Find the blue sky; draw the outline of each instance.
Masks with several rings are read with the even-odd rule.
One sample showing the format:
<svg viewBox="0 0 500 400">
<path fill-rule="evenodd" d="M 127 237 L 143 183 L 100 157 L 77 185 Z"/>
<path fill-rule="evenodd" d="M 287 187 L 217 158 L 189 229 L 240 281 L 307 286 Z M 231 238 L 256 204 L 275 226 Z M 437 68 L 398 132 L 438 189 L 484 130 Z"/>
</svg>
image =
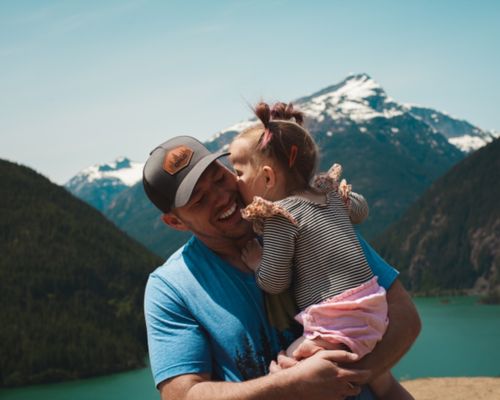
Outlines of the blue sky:
<svg viewBox="0 0 500 400">
<path fill-rule="evenodd" d="M 151 0 L 51 1 L 1 0 L 0 5 L 0 157 L 28 165 L 61 185 L 86 166 L 125 156 L 143 162 L 153 147 L 175 134 L 189 134 L 205 140 L 216 132 L 250 116 L 247 104 L 261 99 L 290 101 L 340 81 L 351 72 L 366 72 L 382 85 L 390 96 L 400 102 L 416 103 L 448 112 L 483 128 L 500 130 L 500 1 L 426 1 L 272 1 L 155 1 Z"/>
</svg>

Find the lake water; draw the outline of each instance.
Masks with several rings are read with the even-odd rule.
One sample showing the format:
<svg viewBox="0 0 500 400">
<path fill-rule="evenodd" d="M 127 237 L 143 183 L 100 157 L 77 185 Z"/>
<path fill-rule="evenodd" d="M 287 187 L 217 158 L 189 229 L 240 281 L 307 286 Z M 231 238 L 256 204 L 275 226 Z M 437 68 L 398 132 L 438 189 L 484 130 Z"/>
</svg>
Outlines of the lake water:
<svg viewBox="0 0 500 400">
<path fill-rule="evenodd" d="M 394 374 L 400 379 L 407 379 L 421 377 L 456 376 L 500 376 L 500 305 L 482 305 L 477 303 L 476 299 L 464 297 L 439 298 L 420 298 L 415 300 L 423 322 L 423 329 L 418 339 L 410 351 L 393 370 Z"/>
<path fill-rule="evenodd" d="M 500 311 L 500 305 L 491 306 L 479 305 L 474 298 L 452 297 L 448 298 L 420 298 L 415 300 L 423 322 L 423 330 L 414 346 L 393 370 L 394 375 L 402 380 L 420 377 L 455 376 L 500 376 Z M 159 397 L 155 389 L 149 368 L 86 380 L 5 390 L 0 390 L 0 400 L 158 400 Z"/>
</svg>

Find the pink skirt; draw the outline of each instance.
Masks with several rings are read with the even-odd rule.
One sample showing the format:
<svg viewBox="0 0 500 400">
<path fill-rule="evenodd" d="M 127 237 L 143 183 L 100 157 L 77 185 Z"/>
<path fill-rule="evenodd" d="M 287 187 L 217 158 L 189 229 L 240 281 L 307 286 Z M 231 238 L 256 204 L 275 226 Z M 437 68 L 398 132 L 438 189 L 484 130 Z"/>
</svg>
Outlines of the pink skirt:
<svg viewBox="0 0 500 400">
<path fill-rule="evenodd" d="M 304 326 L 304 336 L 308 339 L 314 339 L 319 337 L 332 343 L 346 345 L 354 353 L 362 357 L 372 351 L 378 341 L 380 341 L 388 325 L 388 309 L 385 289 L 377 284 L 377 277 L 373 277 L 370 281 L 317 304 L 312 304 L 294 318 Z"/>
</svg>

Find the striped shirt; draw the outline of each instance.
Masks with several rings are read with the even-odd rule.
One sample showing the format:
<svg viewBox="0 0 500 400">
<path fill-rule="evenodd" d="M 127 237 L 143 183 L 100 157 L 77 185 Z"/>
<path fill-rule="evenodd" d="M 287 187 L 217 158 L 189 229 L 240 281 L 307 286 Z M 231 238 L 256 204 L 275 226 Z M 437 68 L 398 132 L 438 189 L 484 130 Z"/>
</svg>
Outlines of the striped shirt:
<svg viewBox="0 0 500 400">
<path fill-rule="evenodd" d="M 371 279 L 373 275 L 353 228 L 352 223 L 361 223 L 368 216 L 368 206 L 363 196 L 350 192 L 351 205 L 348 210 L 336 190 L 326 194 L 326 204 L 320 204 L 298 196 L 289 197 L 276 202 L 288 211 L 296 221 L 295 225 L 285 217 L 277 215 L 265 219 L 263 255 L 261 263 L 256 272 L 257 283 L 265 291 L 272 294 L 279 293 L 292 286 L 296 302 L 301 310 L 355 287 Z"/>
</svg>

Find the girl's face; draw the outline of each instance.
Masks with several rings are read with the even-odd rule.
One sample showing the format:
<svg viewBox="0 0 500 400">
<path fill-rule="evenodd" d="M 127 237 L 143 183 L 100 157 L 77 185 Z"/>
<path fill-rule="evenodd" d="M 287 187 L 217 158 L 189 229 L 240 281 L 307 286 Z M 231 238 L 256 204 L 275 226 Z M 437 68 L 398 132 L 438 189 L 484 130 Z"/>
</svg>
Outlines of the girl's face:
<svg viewBox="0 0 500 400">
<path fill-rule="evenodd" d="M 266 184 L 266 179 L 260 167 L 255 165 L 251 162 L 252 158 L 251 149 L 252 147 L 250 141 L 244 138 L 238 138 L 231 144 L 230 149 L 231 153 L 229 157 L 237 176 L 238 188 L 245 205 L 252 202 L 254 196 L 259 196 L 266 198 L 267 191 Z"/>
</svg>

